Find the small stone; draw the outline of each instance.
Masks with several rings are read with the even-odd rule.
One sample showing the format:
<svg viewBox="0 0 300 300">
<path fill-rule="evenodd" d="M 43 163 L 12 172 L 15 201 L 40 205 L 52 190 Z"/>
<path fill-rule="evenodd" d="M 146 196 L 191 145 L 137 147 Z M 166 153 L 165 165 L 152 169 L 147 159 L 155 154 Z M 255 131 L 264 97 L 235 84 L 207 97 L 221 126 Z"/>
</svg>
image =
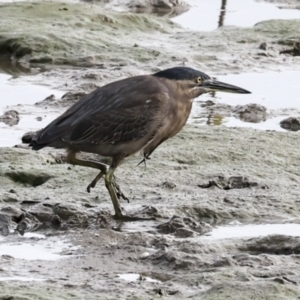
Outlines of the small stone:
<svg viewBox="0 0 300 300">
<path fill-rule="evenodd" d="M 300 117 L 290 117 L 285 119 L 280 122 L 280 126 L 284 129 L 292 131 L 296 131 L 300 130 Z"/>
<path fill-rule="evenodd" d="M 22 137 L 22 143 L 29 144 L 32 140 L 32 138 L 40 131 L 32 131 L 25 133 Z"/>
<path fill-rule="evenodd" d="M 268 43 L 264 42 L 260 44 L 259 49 L 263 50 L 267 50 L 267 44 Z"/>
<path fill-rule="evenodd" d="M 173 189 L 176 187 L 176 184 L 168 181 L 166 181 L 162 183 L 162 187 L 164 188 Z"/>
</svg>

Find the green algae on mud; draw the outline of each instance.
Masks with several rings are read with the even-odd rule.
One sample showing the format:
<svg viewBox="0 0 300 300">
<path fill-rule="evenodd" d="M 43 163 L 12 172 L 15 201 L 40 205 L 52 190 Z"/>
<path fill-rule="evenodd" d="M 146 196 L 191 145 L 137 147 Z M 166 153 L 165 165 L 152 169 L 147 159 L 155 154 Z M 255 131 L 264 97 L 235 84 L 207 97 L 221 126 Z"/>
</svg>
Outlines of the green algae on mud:
<svg viewBox="0 0 300 300">
<path fill-rule="evenodd" d="M 150 49 L 142 51 L 132 43 L 136 34 L 137 40 L 139 35 L 154 32 L 168 33 L 175 27 L 172 22 L 166 19 L 145 15 L 111 12 L 95 6 L 91 10 L 90 5 L 80 3 L 38 2 L 20 2 L 18 3 L 1 4 L 0 15 L 0 55 L 10 55 L 12 59 L 21 60 L 36 63 L 43 63 L 85 65 L 94 64 L 98 61 L 106 60 L 109 51 L 114 51 L 114 56 L 124 61 L 124 57 L 129 60 L 133 57 L 138 60 L 146 60 L 153 57 Z M 126 37 L 120 42 L 121 37 L 129 36 L 129 41 Z"/>
<path fill-rule="evenodd" d="M 79 3 L 39 2 L 1 3 L 0 16 L 0 56 L 5 55 L 16 61 L 43 64 L 83 66 L 99 66 L 109 63 L 122 66 L 127 65 L 133 70 L 145 70 L 191 61 L 198 67 L 223 73 L 225 70 L 238 71 L 250 66 L 259 67 L 264 63 L 264 68 L 269 63 L 274 65 L 274 57 L 279 57 L 282 41 L 300 36 L 300 20 L 274 20 L 262 22 L 251 28 L 240 28 L 232 26 L 220 28 L 212 32 L 204 32 L 188 31 L 164 17 L 159 18 L 148 14 L 137 14 L 108 11 L 97 5 L 91 8 L 89 4 Z M 262 42 L 271 43 L 274 50 L 270 55 L 260 56 L 258 47 Z M 294 60 L 285 59 L 284 65 L 295 64 Z"/>
</svg>

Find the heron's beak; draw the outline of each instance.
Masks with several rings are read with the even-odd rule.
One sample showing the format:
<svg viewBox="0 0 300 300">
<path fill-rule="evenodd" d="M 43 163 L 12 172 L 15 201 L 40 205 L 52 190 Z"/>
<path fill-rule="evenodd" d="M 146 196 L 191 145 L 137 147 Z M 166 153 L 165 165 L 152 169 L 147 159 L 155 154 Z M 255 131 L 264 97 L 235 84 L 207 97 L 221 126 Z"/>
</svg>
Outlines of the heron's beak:
<svg viewBox="0 0 300 300">
<path fill-rule="evenodd" d="M 208 92 L 216 92 L 218 91 L 223 92 L 234 93 L 247 94 L 252 93 L 242 88 L 232 85 L 217 81 L 213 79 L 206 79 L 201 85 L 202 89 L 203 88 Z"/>
</svg>

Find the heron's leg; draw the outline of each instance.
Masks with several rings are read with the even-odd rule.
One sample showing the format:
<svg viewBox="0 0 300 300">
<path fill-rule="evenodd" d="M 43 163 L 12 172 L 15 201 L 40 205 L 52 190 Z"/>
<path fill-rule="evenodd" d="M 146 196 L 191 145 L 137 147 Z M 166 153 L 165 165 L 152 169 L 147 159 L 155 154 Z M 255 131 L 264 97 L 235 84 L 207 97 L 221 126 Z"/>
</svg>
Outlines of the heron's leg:
<svg viewBox="0 0 300 300">
<path fill-rule="evenodd" d="M 100 171 L 99 173 L 92 181 L 87 187 L 87 190 L 90 194 L 90 189 L 95 187 L 97 183 L 103 176 L 107 174 L 108 170 L 108 166 L 106 164 L 97 162 L 82 160 L 76 158 L 76 152 L 72 151 L 69 151 L 66 158 L 67 162 L 70 164 L 89 167 L 99 169 Z M 121 198 L 127 201 L 129 204 L 129 200 L 124 194 L 121 190 L 118 184 L 117 184 L 115 176 L 113 174 L 112 182 L 113 186 L 116 190 L 116 193 L 119 200 Z"/>
<path fill-rule="evenodd" d="M 90 192 L 90 189 L 95 187 L 97 182 L 102 178 L 102 176 L 106 174 L 108 170 L 108 166 L 106 164 L 97 162 L 82 160 L 76 158 L 76 152 L 72 151 L 69 151 L 66 158 L 67 162 L 70 164 L 88 167 L 89 167 L 101 170 L 100 171 L 100 172 L 87 187 L 87 191 Z"/>
<path fill-rule="evenodd" d="M 110 168 L 106 175 L 105 176 L 105 184 L 108 191 L 112 200 L 115 212 L 115 217 L 118 219 L 122 219 L 123 216 L 119 202 L 116 192 L 116 191 L 113 185 L 113 180 L 114 176 L 113 174 L 115 170 L 115 168 L 111 167 Z"/>
<path fill-rule="evenodd" d="M 111 165 L 106 175 L 105 176 L 105 184 L 108 191 L 112 200 L 115 212 L 114 218 L 119 220 L 126 221 L 134 221 L 153 220 L 153 218 L 145 218 L 132 216 L 124 215 L 122 212 L 118 197 L 116 192 L 116 188 L 114 185 L 115 176 L 114 178 L 114 172 L 117 167 L 123 159 L 125 157 L 119 156 L 121 157 L 114 157 Z"/>
<path fill-rule="evenodd" d="M 97 183 L 106 173 L 105 173 L 101 171 L 93 180 L 87 187 L 88 194 L 89 192 L 90 194 L 90 189 L 95 187 Z"/>
<path fill-rule="evenodd" d="M 101 171 L 94 180 L 99 176 L 102 171 L 104 175 L 105 174 L 106 174 L 108 170 L 108 166 L 106 164 L 92 161 L 81 160 L 76 158 L 76 152 L 71 151 L 67 153 L 66 159 L 69 164 L 70 164 L 82 166 L 93 168 L 101 170 Z M 99 180 L 101 177 L 98 179 Z"/>
<path fill-rule="evenodd" d="M 112 184 L 115 189 L 118 199 L 120 199 L 121 198 L 125 200 L 129 203 L 129 200 L 124 194 L 121 190 L 120 187 L 117 182 L 116 179 L 115 175 L 113 175 L 112 180 Z M 97 182 L 106 174 L 101 171 L 88 186 L 87 189 L 87 190 L 90 194 L 90 189 L 95 187 L 97 183 Z"/>
<path fill-rule="evenodd" d="M 121 190 L 120 187 L 116 181 L 116 177 L 113 175 L 112 183 L 116 191 L 116 192 L 118 199 L 122 198 L 122 199 L 127 201 L 129 204 L 129 201 L 130 203 L 129 198 L 127 198 Z"/>
</svg>

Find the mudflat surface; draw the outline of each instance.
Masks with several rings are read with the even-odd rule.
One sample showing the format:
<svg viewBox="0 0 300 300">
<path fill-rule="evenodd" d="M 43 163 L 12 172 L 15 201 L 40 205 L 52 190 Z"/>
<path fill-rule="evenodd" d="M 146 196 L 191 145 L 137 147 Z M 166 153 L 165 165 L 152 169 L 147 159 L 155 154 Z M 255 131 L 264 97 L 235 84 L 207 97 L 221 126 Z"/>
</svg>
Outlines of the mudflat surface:
<svg viewBox="0 0 300 300">
<path fill-rule="evenodd" d="M 299 20 L 293 18 L 264 20 L 253 26 L 229 22 L 234 13 L 229 8 L 223 26 L 211 31 L 193 30 L 178 19 L 196 8 L 194 2 L 166 1 L 159 7 L 158 1 L 30 2 L 0 2 L 0 68 L 5 74 L 0 77 L 1 90 L 0 211 L 0 299 L 26 300 L 67 299 L 248 299 L 300 299 L 299 272 L 300 238 L 299 230 L 300 174 L 299 131 L 287 131 L 278 125 L 283 118 L 300 116 L 294 77 L 299 73 L 298 43 L 300 31 Z M 96 170 L 65 164 L 65 152 L 51 149 L 34 152 L 20 142 L 23 132 L 39 129 L 94 88 L 124 77 L 149 73 L 176 65 L 192 66 L 230 83 L 253 90 L 251 98 L 221 95 L 207 95 L 196 99 L 189 124 L 175 137 L 159 147 L 145 165 L 136 166 L 141 159 L 139 155 L 129 158 L 116 172 L 118 182 L 130 202 L 121 202 L 125 212 L 156 218 L 155 220 L 123 223 L 111 219 L 112 203 L 102 180 L 89 194 L 85 188 L 97 174 Z M 275 5 L 271 0 L 258 3 L 272 2 L 272 8 L 288 9 L 295 13 L 299 1 L 282 1 Z M 86 159 L 104 159 L 82 153 Z M 252 127 L 278 130 L 258 130 Z"/>
</svg>

